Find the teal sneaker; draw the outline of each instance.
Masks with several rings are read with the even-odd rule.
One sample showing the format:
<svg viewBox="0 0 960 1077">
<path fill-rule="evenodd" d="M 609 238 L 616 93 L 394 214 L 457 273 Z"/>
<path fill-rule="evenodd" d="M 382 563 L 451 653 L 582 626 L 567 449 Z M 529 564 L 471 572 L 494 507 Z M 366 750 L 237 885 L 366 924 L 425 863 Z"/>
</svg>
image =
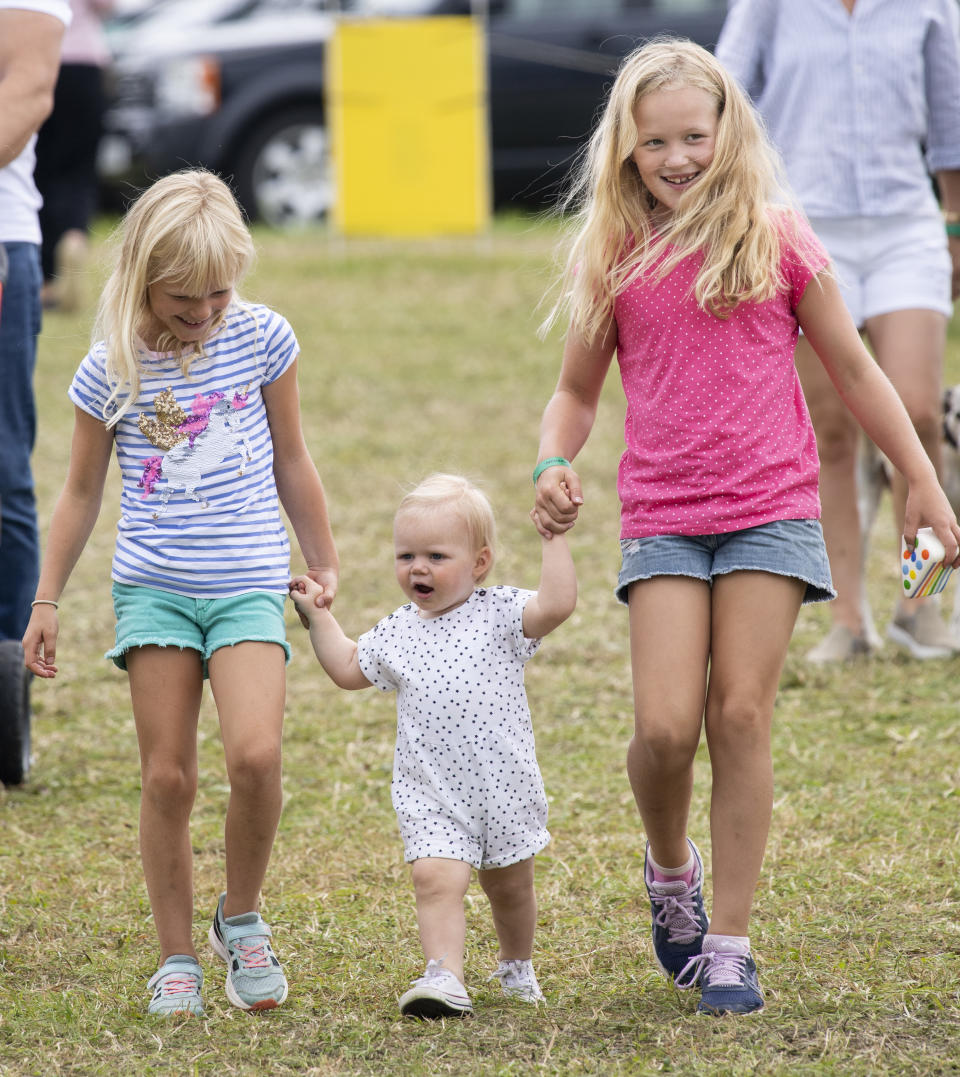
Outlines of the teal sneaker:
<svg viewBox="0 0 960 1077">
<path fill-rule="evenodd" d="M 215 915 L 208 936 L 213 949 L 227 964 L 226 994 L 231 1004 L 243 1010 L 263 1010 L 275 1008 L 285 1001 L 288 991 L 286 978 L 270 943 L 271 930 L 256 911 L 225 918 L 223 914 L 225 892 L 220 897 Z"/>
<path fill-rule="evenodd" d="M 204 1010 L 201 995 L 203 972 L 197 960 L 185 955 L 171 955 L 148 981 L 148 987 L 154 990 L 146 1012 L 153 1015 L 166 1016 L 181 1014 L 201 1016 Z"/>
</svg>

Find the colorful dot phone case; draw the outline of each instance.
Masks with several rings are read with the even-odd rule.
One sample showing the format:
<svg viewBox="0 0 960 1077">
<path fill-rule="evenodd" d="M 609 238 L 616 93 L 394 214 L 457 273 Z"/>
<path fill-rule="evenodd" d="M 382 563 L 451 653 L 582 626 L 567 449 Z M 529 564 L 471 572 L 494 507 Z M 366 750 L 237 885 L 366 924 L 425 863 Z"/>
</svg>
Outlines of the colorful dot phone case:
<svg viewBox="0 0 960 1077">
<path fill-rule="evenodd" d="M 910 549 L 904 540 L 902 544 L 902 558 L 901 562 L 903 587 L 906 597 L 911 598 L 935 594 L 942 591 L 953 571 L 952 567 L 945 567 L 942 563 L 945 551 L 943 546 L 930 528 L 919 528 L 914 546 Z"/>
</svg>

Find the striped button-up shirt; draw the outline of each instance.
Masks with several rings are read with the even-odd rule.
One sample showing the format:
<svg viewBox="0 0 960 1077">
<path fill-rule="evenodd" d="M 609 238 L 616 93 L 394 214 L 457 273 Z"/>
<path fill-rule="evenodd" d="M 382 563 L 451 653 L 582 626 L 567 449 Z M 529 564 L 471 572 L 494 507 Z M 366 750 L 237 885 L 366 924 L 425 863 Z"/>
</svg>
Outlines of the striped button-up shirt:
<svg viewBox="0 0 960 1077">
<path fill-rule="evenodd" d="M 784 160 L 791 187 L 810 217 L 925 215 L 938 213 L 928 173 L 960 168 L 960 9 L 956 0 L 856 0 L 852 15 L 839 0 L 733 0 L 715 53 L 753 98 Z"/>
</svg>

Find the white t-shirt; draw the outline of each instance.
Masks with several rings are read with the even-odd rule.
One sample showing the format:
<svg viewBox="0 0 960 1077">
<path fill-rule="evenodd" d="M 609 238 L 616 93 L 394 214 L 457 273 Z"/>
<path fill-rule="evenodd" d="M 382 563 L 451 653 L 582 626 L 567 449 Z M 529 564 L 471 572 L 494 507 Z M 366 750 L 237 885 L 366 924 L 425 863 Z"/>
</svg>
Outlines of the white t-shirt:
<svg viewBox="0 0 960 1077">
<path fill-rule="evenodd" d="M 112 573 L 114 581 L 159 589 L 194 598 L 222 598 L 261 590 L 286 595 L 289 576 L 289 541 L 281 518 L 273 468 L 273 446 L 261 389 L 281 376 L 296 359 L 299 349 L 292 328 L 282 316 L 259 304 L 229 307 L 222 325 L 204 346 L 205 356 L 191 363 L 187 381 L 174 354 L 151 353 L 142 366 L 140 393 L 135 403 L 114 428 L 116 455 L 122 473 L 121 510 Z M 102 421 L 110 389 L 105 372 L 105 349 L 100 343 L 85 357 L 68 390 L 75 405 Z"/>
<path fill-rule="evenodd" d="M 28 242 L 40 244 L 41 240 L 38 213 L 42 201 L 33 179 L 35 160 L 35 146 L 36 136 L 34 134 L 19 155 L 5 167 L 0 169 L 0 242 Z M 23 9 L 52 15 L 68 26 L 71 20 L 71 12 L 68 0 L 0 0 L 0 9 Z"/>
<path fill-rule="evenodd" d="M 358 641 L 358 660 L 365 677 L 382 691 L 397 691 L 398 727 L 391 794 L 404 841 L 407 861 L 433 855 L 461 859 L 478 867 L 502 867 L 532 856 L 548 842 L 546 797 L 535 753 L 534 735 L 523 680 L 524 666 L 541 641 L 523 636 L 522 610 L 534 592 L 503 586 L 476 589 L 464 604 L 436 618 L 423 618 L 412 604 L 405 605 L 379 622 Z"/>
</svg>

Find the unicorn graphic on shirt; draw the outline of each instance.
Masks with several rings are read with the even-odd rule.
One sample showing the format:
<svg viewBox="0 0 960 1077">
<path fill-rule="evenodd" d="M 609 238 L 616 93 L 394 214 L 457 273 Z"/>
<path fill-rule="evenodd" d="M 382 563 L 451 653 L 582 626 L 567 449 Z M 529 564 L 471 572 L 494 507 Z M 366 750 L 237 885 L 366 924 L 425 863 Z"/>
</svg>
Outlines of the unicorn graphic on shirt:
<svg viewBox="0 0 960 1077">
<path fill-rule="evenodd" d="M 164 513 L 170 497 L 177 489 L 206 509 L 209 503 L 197 490 L 204 476 L 235 454 L 240 456 L 239 475 L 244 475 L 247 462 L 254 459 L 238 413 L 247 403 L 249 385 L 228 400 L 224 393 L 197 394 L 191 404 L 189 414 L 182 409 L 169 387 L 154 398 L 155 418 L 141 412 L 138 418 L 138 427 L 152 445 L 164 451 L 163 455 L 153 456 L 144 460 L 144 471 L 137 485 L 144 490 L 143 498 L 151 497 L 161 477 L 166 482 L 160 494 L 160 505 L 153 515 L 156 520 Z"/>
</svg>

